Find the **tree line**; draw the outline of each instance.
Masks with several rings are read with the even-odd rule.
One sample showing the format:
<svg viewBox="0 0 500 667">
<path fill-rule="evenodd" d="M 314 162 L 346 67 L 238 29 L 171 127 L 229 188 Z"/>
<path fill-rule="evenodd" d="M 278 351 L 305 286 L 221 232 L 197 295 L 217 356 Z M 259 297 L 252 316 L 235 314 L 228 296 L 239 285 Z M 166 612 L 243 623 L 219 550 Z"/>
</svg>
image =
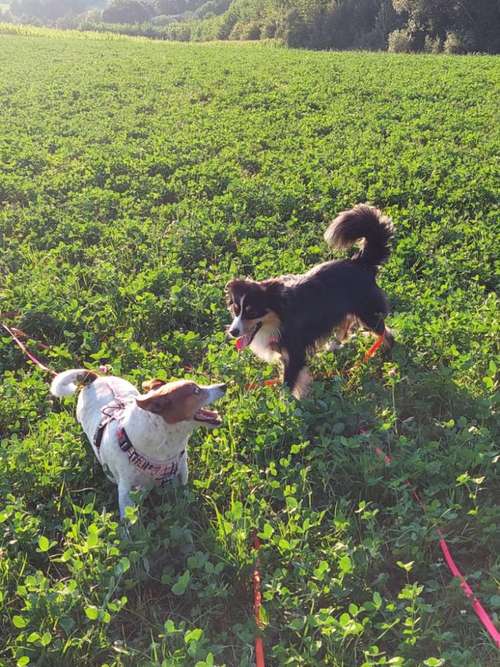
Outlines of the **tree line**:
<svg viewBox="0 0 500 667">
<path fill-rule="evenodd" d="M 12 0 L 8 9 L 0 13 L 0 20 L 48 25 L 85 30 L 108 30 L 128 34 L 183 41 L 277 39 L 291 47 L 344 50 L 349 49 L 388 50 L 398 52 L 466 53 L 471 52 L 500 53 L 500 0 L 110 0 Z"/>
</svg>

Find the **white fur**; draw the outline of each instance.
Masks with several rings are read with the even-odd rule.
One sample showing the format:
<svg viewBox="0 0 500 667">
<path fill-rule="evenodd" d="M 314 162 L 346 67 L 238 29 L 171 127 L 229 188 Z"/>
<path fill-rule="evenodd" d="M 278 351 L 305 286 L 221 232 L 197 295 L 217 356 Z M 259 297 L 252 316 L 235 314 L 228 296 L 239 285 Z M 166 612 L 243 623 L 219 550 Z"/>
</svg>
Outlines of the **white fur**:
<svg viewBox="0 0 500 667">
<path fill-rule="evenodd" d="M 256 356 L 269 363 L 277 363 L 281 358 L 280 353 L 271 347 L 272 339 L 278 337 L 278 333 L 275 327 L 263 324 L 263 325 L 256 334 L 249 346 Z"/>
<path fill-rule="evenodd" d="M 74 393 L 77 389 L 77 380 L 86 372 L 81 369 L 73 369 L 59 373 L 53 380 L 51 384 L 50 390 L 53 395 L 59 397 L 68 396 Z"/>
<path fill-rule="evenodd" d="M 230 326 L 230 330 L 236 330 L 240 333 L 237 335 L 241 335 L 244 329 L 242 318 L 243 312 L 243 306 L 245 295 L 241 299 L 239 304 L 240 308 L 240 314 L 237 316 L 235 316 Z"/>
<path fill-rule="evenodd" d="M 99 461 L 111 474 L 118 487 L 120 518 L 124 517 L 126 507 L 132 504 L 129 494 L 133 487 L 148 488 L 154 483 L 152 477 L 129 462 L 128 455 L 118 447 L 117 430 L 120 425 L 124 427 L 129 438 L 136 450 L 154 463 L 166 463 L 177 461 L 179 466 L 177 476 L 181 484 L 185 485 L 188 480 L 187 449 L 188 440 L 192 432 L 201 423 L 193 420 L 169 424 L 160 416 L 139 407 L 135 399 L 140 395 L 137 389 L 126 380 L 112 376 L 100 377 L 90 384 L 82 388 L 78 398 L 76 414 L 77 418 L 88 438 Z M 99 450 L 94 446 L 95 434 L 102 418 L 102 409 L 117 398 L 125 405 L 119 425 L 114 419 L 105 428 Z M 82 369 L 74 369 L 60 374 L 53 379 L 50 392 L 57 396 L 66 396 L 77 390 L 76 380 L 86 372 Z M 221 397 L 224 392 L 216 385 L 208 386 L 209 396 L 207 404 Z"/>
</svg>

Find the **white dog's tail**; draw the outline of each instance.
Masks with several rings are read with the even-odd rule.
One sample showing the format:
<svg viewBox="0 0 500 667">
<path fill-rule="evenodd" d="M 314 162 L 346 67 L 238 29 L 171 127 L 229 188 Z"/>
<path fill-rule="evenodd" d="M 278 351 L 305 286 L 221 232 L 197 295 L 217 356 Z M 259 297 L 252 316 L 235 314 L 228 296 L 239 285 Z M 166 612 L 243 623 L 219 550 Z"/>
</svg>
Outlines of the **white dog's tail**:
<svg viewBox="0 0 500 667">
<path fill-rule="evenodd" d="M 86 385 L 92 382 L 99 377 L 96 372 L 85 369 L 72 369 L 59 373 L 53 380 L 50 387 L 50 391 L 54 396 L 59 397 L 68 396 L 72 394 L 77 390 L 78 386 L 82 384 Z"/>
</svg>

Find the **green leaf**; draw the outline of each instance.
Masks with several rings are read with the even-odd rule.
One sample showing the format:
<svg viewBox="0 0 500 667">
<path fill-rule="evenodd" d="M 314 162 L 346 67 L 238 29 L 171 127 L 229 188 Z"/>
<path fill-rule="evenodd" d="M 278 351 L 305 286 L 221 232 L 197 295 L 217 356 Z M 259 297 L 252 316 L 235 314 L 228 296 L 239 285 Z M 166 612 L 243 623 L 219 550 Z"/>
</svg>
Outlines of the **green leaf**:
<svg viewBox="0 0 500 667">
<path fill-rule="evenodd" d="M 320 562 L 320 564 L 314 569 L 313 573 L 315 577 L 321 580 L 323 580 L 323 579 L 325 575 L 330 569 L 329 564 L 325 561 L 324 560 Z"/>
<path fill-rule="evenodd" d="M 41 643 L 44 647 L 50 644 L 52 637 L 50 633 L 45 631 L 41 638 Z"/>
<path fill-rule="evenodd" d="M 122 557 L 118 563 L 115 568 L 115 572 L 117 576 L 118 576 L 125 573 L 126 572 L 130 569 L 130 560 L 126 557 Z"/>
<path fill-rule="evenodd" d="M 427 667 L 439 667 L 445 663 L 445 660 L 440 658 L 431 657 L 427 659 L 425 659 L 423 664 Z"/>
<path fill-rule="evenodd" d="M 304 618 L 296 618 L 292 620 L 288 623 L 288 627 L 294 630 L 298 631 L 302 630 L 304 626 L 305 620 Z"/>
<path fill-rule="evenodd" d="M 340 558 L 339 562 L 339 566 L 341 570 L 344 574 L 346 574 L 352 571 L 352 563 L 350 557 L 346 555 L 345 555 Z"/>
<path fill-rule="evenodd" d="M 190 571 L 186 570 L 178 579 L 176 583 L 172 587 L 172 592 L 178 596 L 183 595 L 187 588 L 190 581 Z"/>
<path fill-rule="evenodd" d="M 274 528 L 269 523 L 265 523 L 263 529 L 261 533 L 259 533 L 259 537 L 262 539 L 269 540 L 274 532 Z"/>
<path fill-rule="evenodd" d="M 170 619 L 169 619 L 165 621 L 164 626 L 165 632 L 168 634 L 172 634 L 176 632 L 176 628 L 174 622 Z"/>
<path fill-rule="evenodd" d="M 12 618 L 12 622 L 14 626 L 20 629 L 26 627 L 28 623 L 26 619 L 20 615 L 16 615 Z"/>
<path fill-rule="evenodd" d="M 403 563 L 402 561 L 397 561 L 397 565 L 402 569 L 409 573 L 411 571 L 414 564 L 414 561 L 411 561 L 407 563 Z"/>
<path fill-rule="evenodd" d="M 39 549 L 41 552 L 45 552 L 49 550 L 50 546 L 50 543 L 46 536 L 45 538 L 43 535 L 39 537 L 38 542 Z"/>
<path fill-rule="evenodd" d="M 344 613 L 340 615 L 339 622 L 342 627 L 348 626 L 347 625 L 351 622 L 351 618 L 349 614 L 348 613 Z"/>
<path fill-rule="evenodd" d="M 17 661 L 17 667 L 24 667 L 30 663 L 30 658 L 27 656 L 21 656 Z"/>
<path fill-rule="evenodd" d="M 96 620 L 99 616 L 99 609 L 95 606 L 92 605 L 85 608 L 85 613 L 87 617 L 91 620 Z"/>
<path fill-rule="evenodd" d="M 186 644 L 188 644 L 192 642 L 199 641 L 203 635 L 203 630 L 200 628 L 194 628 L 193 630 L 187 631 L 184 637 L 184 640 Z"/>
<path fill-rule="evenodd" d="M 67 635 L 72 631 L 75 625 L 74 619 L 68 616 L 64 616 L 59 619 L 59 624 Z"/>
</svg>

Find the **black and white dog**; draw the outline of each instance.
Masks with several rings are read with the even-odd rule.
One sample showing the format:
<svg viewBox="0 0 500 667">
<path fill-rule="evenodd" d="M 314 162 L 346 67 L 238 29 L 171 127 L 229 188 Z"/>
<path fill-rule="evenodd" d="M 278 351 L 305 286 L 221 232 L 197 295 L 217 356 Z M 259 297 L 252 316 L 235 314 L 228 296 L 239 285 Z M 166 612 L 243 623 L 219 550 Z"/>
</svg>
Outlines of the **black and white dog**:
<svg viewBox="0 0 500 667">
<path fill-rule="evenodd" d="M 385 347 L 391 347 L 394 339 L 384 322 L 389 309 L 386 297 L 376 283 L 377 268 L 389 257 L 393 223 L 376 208 L 361 204 L 339 214 L 326 230 L 324 237 L 330 247 L 346 248 L 363 239 L 360 250 L 352 259 L 324 262 L 302 275 L 287 275 L 258 282 L 250 279 L 234 279 L 227 284 L 226 289 L 228 306 L 234 317 L 228 333 L 237 339 L 237 349 L 248 347 L 259 357 L 269 362 L 280 361 L 284 364 L 284 381 L 298 399 L 303 395 L 309 378 L 306 367 L 306 353 L 328 338 L 334 329 L 346 335 L 353 323 L 358 322 L 384 339 Z"/>
</svg>

